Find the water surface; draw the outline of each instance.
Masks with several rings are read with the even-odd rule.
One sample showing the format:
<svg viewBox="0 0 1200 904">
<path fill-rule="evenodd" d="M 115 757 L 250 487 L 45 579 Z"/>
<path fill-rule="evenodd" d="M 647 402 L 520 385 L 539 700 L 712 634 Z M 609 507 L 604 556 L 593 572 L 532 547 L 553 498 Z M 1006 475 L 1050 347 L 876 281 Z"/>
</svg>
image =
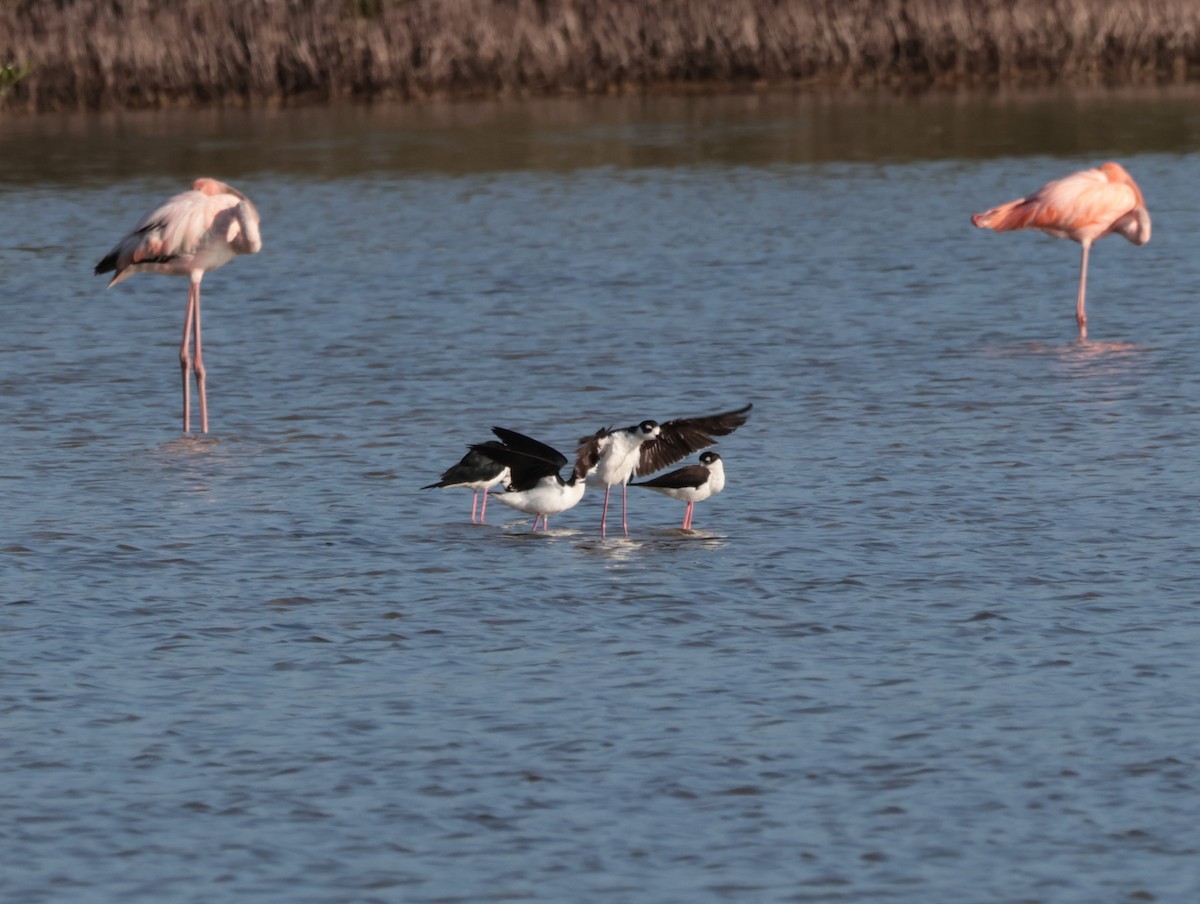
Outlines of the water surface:
<svg viewBox="0 0 1200 904">
<path fill-rule="evenodd" d="M 785 95 L 54 117 L 5 121 L 0 194 L 10 239 L 2 244 L 0 699 L 6 779 L 0 785 L 0 895 L 11 901 L 1192 901 L 1200 887 L 1197 826 L 1197 518 L 1196 211 L 1186 187 L 1200 182 L 1194 94 L 818 100 Z M 600 540 L 598 494 L 530 537 L 527 520 L 493 502 L 485 527 L 468 524 L 469 493 L 419 490 L 499 423 L 564 449 L 600 426 L 720 411 L 755 403 L 751 422 L 718 445 L 730 476 L 726 492 L 697 506 L 694 535 L 677 531 L 683 505 L 631 489 L 631 537 Z M 142 275 L 108 291 L 90 269 L 143 210 L 205 173 L 246 190 L 262 210 L 265 247 L 203 281 L 211 435 L 179 435 L 177 352 L 187 283 Z M 1089 344 L 1073 338 L 1077 246 L 1031 234 L 997 236 L 970 228 L 969 214 L 1111 157 L 1138 178 L 1155 219 L 1154 241 L 1141 249 L 1110 237 L 1092 255 Z"/>
</svg>

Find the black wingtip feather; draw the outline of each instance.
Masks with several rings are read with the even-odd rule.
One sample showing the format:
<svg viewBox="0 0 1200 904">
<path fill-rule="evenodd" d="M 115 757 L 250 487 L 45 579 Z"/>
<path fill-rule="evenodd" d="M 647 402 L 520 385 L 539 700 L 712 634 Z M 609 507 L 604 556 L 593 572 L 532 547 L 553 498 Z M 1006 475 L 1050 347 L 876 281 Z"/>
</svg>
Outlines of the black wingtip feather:
<svg viewBox="0 0 1200 904">
<path fill-rule="evenodd" d="M 533 458 L 554 465 L 555 471 L 568 463 L 566 457 L 553 448 L 539 441 L 520 433 L 500 427 L 493 427 L 493 432 L 503 443 L 507 449 L 527 457 Z"/>
<path fill-rule="evenodd" d="M 95 266 L 94 275 L 100 275 L 115 271 L 117 260 L 117 253 L 114 251 L 106 256 Z"/>
</svg>

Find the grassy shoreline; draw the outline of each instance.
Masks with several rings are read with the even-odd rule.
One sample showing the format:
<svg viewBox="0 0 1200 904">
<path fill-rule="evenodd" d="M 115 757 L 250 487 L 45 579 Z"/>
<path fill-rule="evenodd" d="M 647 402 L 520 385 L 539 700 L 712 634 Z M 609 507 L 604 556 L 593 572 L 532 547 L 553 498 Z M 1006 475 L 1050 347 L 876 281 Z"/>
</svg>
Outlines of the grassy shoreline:
<svg viewBox="0 0 1200 904">
<path fill-rule="evenodd" d="M 918 90 L 956 88 L 1178 84 L 1200 80 L 1200 5 L 1190 0 L 174 0 L 0 0 L 0 66 L 33 67 L 0 98 L 2 110 L 34 111 L 339 101 L 345 99 L 516 96 L 792 85 L 817 88 Z"/>
</svg>

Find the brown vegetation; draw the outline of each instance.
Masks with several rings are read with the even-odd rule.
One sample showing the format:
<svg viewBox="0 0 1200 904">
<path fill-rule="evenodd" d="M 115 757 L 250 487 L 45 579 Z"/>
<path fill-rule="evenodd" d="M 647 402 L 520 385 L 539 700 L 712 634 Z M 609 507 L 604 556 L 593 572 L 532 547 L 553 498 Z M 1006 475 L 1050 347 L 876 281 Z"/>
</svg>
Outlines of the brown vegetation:
<svg viewBox="0 0 1200 904">
<path fill-rule="evenodd" d="M 914 89 L 943 86 L 1166 83 L 1200 79 L 1200 5 L 1193 0 L 171 0 L 0 0 L 0 66 L 33 65 L 2 101 L 7 109 L 37 110 L 366 98 L 621 91 L 683 86 L 777 84 Z"/>
</svg>

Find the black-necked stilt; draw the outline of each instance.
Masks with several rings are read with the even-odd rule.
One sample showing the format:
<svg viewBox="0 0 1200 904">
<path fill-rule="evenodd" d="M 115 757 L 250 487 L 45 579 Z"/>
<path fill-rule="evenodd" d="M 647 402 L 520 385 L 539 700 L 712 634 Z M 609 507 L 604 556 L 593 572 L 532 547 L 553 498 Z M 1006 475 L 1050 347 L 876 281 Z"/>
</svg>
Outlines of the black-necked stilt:
<svg viewBox="0 0 1200 904">
<path fill-rule="evenodd" d="M 601 534 L 606 535 L 606 519 L 610 489 L 617 484 L 622 485 L 622 526 L 627 537 L 627 486 L 630 479 L 657 471 L 715 443 L 714 436 L 726 436 L 745 423 L 753 404 L 748 404 L 740 409 L 702 417 L 676 419 L 660 424 L 650 419 L 623 429 L 606 428 L 581 439 L 576 454 L 576 472 L 586 474 L 589 481 L 605 487 L 605 498 L 602 513 Z"/>
<path fill-rule="evenodd" d="M 725 485 L 725 475 L 722 457 L 714 451 L 706 451 L 699 456 L 699 464 L 686 466 L 647 481 L 635 482 L 630 485 L 651 489 L 677 500 L 687 502 L 681 528 L 686 531 L 691 529 L 694 504 L 722 491 Z"/>
<path fill-rule="evenodd" d="M 495 427 L 492 432 L 501 440 L 501 444 L 490 443 L 486 446 L 499 445 L 499 449 L 492 448 L 486 453 L 509 468 L 511 476 L 505 493 L 497 494 L 496 499 L 506 505 L 536 516 L 531 532 L 537 529 L 538 520 L 542 521 L 543 530 L 548 529 L 548 515 L 560 513 L 574 507 L 580 500 L 586 487 L 583 472 L 576 467 L 567 481 L 563 479 L 560 472 L 569 462 L 560 452 L 538 441 L 511 430 Z M 476 446 L 472 449 L 488 447 Z"/>
<path fill-rule="evenodd" d="M 508 480 L 508 467 L 497 461 L 489 454 L 497 449 L 503 449 L 502 444 L 493 440 L 489 442 L 472 446 L 459 462 L 445 471 L 438 482 L 423 487 L 421 489 L 466 487 L 473 490 L 471 524 L 484 523 L 489 488 Z M 483 490 L 483 504 L 477 520 L 476 513 L 479 490 Z"/>
</svg>

